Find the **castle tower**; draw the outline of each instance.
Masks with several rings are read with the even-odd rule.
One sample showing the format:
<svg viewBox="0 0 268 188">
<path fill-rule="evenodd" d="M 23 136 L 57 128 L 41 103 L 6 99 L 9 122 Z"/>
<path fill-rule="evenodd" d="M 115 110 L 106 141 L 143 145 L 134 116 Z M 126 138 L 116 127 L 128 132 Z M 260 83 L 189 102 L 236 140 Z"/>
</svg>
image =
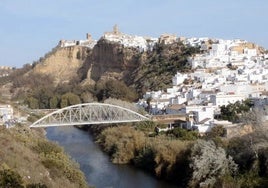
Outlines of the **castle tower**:
<svg viewBox="0 0 268 188">
<path fill-rule="evenodd" d="M 92 40 L 92 37 L 90 33 L 87 33 L 86 35 L 86 39 L 90 41 Z"/>
<path fill-rule="evenodd" d="M 113 28 L 113 34 L 118 35 L 119 34 L 119 30 L 117 24 L 115 24 Z"/>
</svg>

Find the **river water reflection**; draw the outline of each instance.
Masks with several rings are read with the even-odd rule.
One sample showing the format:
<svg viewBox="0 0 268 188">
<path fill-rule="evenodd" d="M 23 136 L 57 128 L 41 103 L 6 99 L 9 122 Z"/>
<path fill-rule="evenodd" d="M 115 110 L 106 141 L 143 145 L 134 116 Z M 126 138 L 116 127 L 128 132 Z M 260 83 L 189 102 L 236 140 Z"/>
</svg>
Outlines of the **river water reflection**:
<svg viewBox="0 0 268 188">
<path fill-rule="evenodd" d="M 92 136 L 85 131 L 80 130 L 74 127 L 52 127 L 46 129 L 47 133 L 46 137 L 50 140 L 58 142 L 72 158 L 80 164 L 80 168 L 84 173 L 89 184 L 94 186 L 97 188 L 175 188 L 175 186 L 171 185 L 166 182 L 157 180 L 153 176 L 131 166 L 127 165 L 116 165 L 111 163 L 108 156 L 100 150 L 97 144 L 94 143 Z"/>
</svg>

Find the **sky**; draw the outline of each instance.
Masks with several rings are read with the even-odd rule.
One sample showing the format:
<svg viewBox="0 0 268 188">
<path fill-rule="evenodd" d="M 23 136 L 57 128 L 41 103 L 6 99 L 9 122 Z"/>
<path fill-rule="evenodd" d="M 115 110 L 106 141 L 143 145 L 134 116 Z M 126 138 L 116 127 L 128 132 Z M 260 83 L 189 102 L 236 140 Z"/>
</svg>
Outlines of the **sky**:
<svg viewBox="0 0 268 188">
<path fill-rule="evenodd" d="M 0 66 L 8 66 L 20 68 L 24 65 L 37 60 L 56 46 L 61 39 L 72 40 L 81 40 L 86 38 L 86 33 L 91 33 L 92 37 L 97 40 L 107 31 L 112 31 L 113 26 L 117 24 L 121 32 L 132 35 L 158 37 L 164 33 L 176 34 L 177 36 L 194 37 L 205 37 L 227 39 L 242 39 L 255 43 L 268 49 L 268 0 L 262 0 L 164 0 L 56 0 L 0 0 Z"/>
</svg>

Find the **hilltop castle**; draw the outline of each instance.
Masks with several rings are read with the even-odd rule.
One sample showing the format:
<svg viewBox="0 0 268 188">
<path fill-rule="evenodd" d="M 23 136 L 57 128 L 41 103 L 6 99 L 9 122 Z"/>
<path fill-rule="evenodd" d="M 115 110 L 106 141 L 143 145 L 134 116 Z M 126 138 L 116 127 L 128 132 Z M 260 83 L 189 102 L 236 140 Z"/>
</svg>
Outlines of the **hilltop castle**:
<svg viewBox="0 0 268 188">
<path fill-rule="evenodd" d="M 179 39 L 176 35 L 172 34 L 163 34 L 158 38 L 146 37 L 129 35 L 124 33 L 120 32 L 117 24 L 115 24 L 112 31 L 104 32 L 104 34 L 101 38 L 112 42 L 116 42 L 121 44 L 127 47 L 138 47 L 141 51 L 151 50 L 156 43 L 170 44 L 179 40 Z M 98 41 L 92 39 L 91 33 L 87 33 L 86 36 L 86 40 L 60 40 L 58 46 L 61 47 L 65 47 L 78 45 L 88 47 L 92 49 Z"/>
<path fill-rule="evenodd" d="M 122 34 L 119 30 L 118 26 L 116 23 L 113 27 L 113 31 L 111 32 L 105 32 L 104 35 L 118 35 L 118 36 Z"/>
<path fill-rule="evenodd" d="M 91 48 L 93 48 L 97 42 L 96 40 L 92 39 L 92 37 L 90 33 L 87 33 L 86 36 L 86 40 L 60 40 L 58 44 L 59 47 L 64 47 L 73 46 L 77 45 L 84 46 Z"/>
<path fill-rule="evenodd" d="M 86 40 L 60 40 L 58 44 L 59 47 L 64 47 L 73 46 L 77 45 L 84 46 L 91 48 L 93 48 L 96 43 L 96 40 L 93 39 L 90 33 L 87 33 L 86 36 Z M 113 27 L 113 31 L 111 32 L 106 32 L 104 33 L 104 37 L 110 35 L 114 36 L 118 36 L 123 35 L 119 30 L 118 26 L 117 25 L 116 23 Z"/>
</svg>

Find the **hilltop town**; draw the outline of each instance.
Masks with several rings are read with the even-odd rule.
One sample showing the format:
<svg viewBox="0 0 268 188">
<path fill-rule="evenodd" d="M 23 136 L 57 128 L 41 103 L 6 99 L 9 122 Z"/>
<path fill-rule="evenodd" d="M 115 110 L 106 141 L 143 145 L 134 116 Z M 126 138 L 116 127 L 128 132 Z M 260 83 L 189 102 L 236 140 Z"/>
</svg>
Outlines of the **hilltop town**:
<svg viewBox="0 0 268 188">
<path fill-rule="evenodd" d="M 188 58 L 188 63 L 191 68 L 191 73 L 178 73 L 172 77 L 172 87 L 164 90 L 152 91 L 148 91 L 144 94 L 143 98 L 139 100 L 138 105 L 149 110 L 150 115 L 175 114 L 185 116 L 187 120 L 183 127 L 191 130 L 193 129 L 197 130 L 201 133 L 209 132 L 211 128 L 217 125 L 232 126 L 232 122 L 216 120 L 214 117 L 220 114 L 220 107 L 250 99 L 256 109 L 264 109 L 268 102 L 267 96 L 268 92 L 268 54 L 265 49 L 253 43 L 240 39 L 227 40 L 219 39 L 212 39 L 207 37 L 199 38 L 192 38 L 178 37 L 173 34 L 163 34 L 158 38 L 134 36 L 125 34 L 119 31 L 117 25 L 115 25 L 112 32 L 105 32 L 102 38 L 108 41 L 121 44 L 125 47 L 132 47 L 137 48 L 141 51 L 151 51 L 157 43 L 168 45 L 176 42 L 180 42 L 187 46 L 200 48 L 201 53 Z M 90 48 L 95 47 L 92 45 L 97 43 L 92 39 L 90 34 L 87 34 L 87 41 L 70 41 L 60 42 L 61 47 L 73 45 L 85 45 Z"/>
<path fill-rule="evenodd" d="M 190 38 L 183 41 L 186 45 L 195 46 L 200 46 L 202 53 L 187 59 L 193 72 L 189 73 L 178 73 L 172 78 L 173 87 L 157 91 L 147 91 L 138 104 L 146 108 L 150 105 L 150 113 L 154 115 L 161 114 L 180 114 L 188 117 L 187 122 L 184 127 L 188 129 L 196 129 L 201 133 L 209 132 L 213 126 L 220 125 L 228 126 L 233 123 L 226 121 L 219 121 L 213 118 L 220 113 L 220 107 L 240 101 L 240 102 L 250 98 L 256 108 L 264 109 L 268 102 L 267 94 L 268 88 L 268 54 L 261 52 L 261 48 L 254 44 L 243 40 L 228 40 L 216 39 L 212 40 L 208 38 Z"/>
<path fill-rule="evenodd" d="M 136 36 L 125 34 L 119 31 L 119 29 L 117 25 L 113 26 L 113 31 L 109 32 L 105 32 L 101 38 L 109 41 L 121 44 L 125 47 L 130 47 L 139 48 L 140 50 L 144 50 L 144 51 L 152 49 L 154 45 L 158 42 L 158 38 L 146 37 Z M 86 33 L 86 40 L 60 40 L 59 44 L 57 44 L 61 47 L 65 47 L 78 45 L 81 46 L 85 46 L 91 49 L 97 44 L 97 41 L 93 39 L 90 33 Z"/>
<path fill-rule="evenodd" d="M 156 91 L 146 91 L 143 97 L 139 100 L 138 105 L 148 109 L 150 115 L 171 114 L 175 114 L 187 117 L 187 123 L 183 126 L 188 129 L 197 129 L 201 134 L 209 131 L 216 125 L 230 125 L 232 122 L 214 120 L 214 117 L 220 113 L 220 107 L 239 101 L 250 99 L 256 107 L 263 109 L 268 103 L 267 97 L 268 85 L 268 55 L 264 49 L 255 44 L 239 39 L 230 40 L 216 39 L 212 39 L 207 37 L 199 38 L 192 38 L 178 37 L 173 34 L 162 34 L 159 38 L 135 36 L 126 34 L 120 32 L 116 24 L 111 32 L 105 32 L 99 41 L 103 40 L 115 44 L 119 44 L 126 48 L 138 49 L 138 53 L 149 52 L 155 49 L 158 44 L 168 45 L 176 43 L 180 43 L 186 46 L 197 48 L 201 52 L 188 57 L 187 63 L 191 70 L 190 72 L 177 72 L 172 79 L 172 87 Z M 58 46 L 53 50 L 52 55 L 56 51 L 61 52 L 58 56 L 55 54 L 47 58 L 47 62 L 33 67 L 37 70 L 47 70 L 43 68 L 52 65 L 52 69 L 58 73 L 66 72 L 65 76 L 58 75 L 59 78 L 67 79 L 71 69 L 61 68 L 59 60 L 69 61 L 76 65 L 71 72 L 76 72 L 86 63 L 90 63 L 92 67 L 92 62 L 84 62 L 80 60 L 87 59 L 87 52 L 79 47 L 87 48 L 91 50 L 96 47 L 98 42 L 92 38 L 91 34 L 87 33 L 86 40 L 60 40 Z M 101 58 L 93 58 L 101 61 L 96 63 L 94 72 L 90 72 L 93 68 L 89 69 L 87 75 L 98 74 L 95 72 L 100 70 L 107 74 L 107 68 L 109 64 L 113 64 L 111 71 L 115 68 L 114 63 L 117 63 L 117 70 L 128 60 L 129 53 L 122 59 L 122 64 L 118 63 L 117 55 L 122 52 L 120 48 L 117 53 L 113 45 L 107 52 L 107 47 L 103 46 L 98 50 L 107 54 L 100 54 Z M 73 47 L 78 47 L 80 48 L 72 51 L 71 59 L 62 58 L 65 53 L 61 50 L 68 49 L 65 54 L 69 54 Z M 128 66 L 130 67 L 138 66 L 134 60 L 135 65 Z M 107 75 L 109 76 L 116 74 L 113 72 Z M 84 54 L 81 58 L 79 54 Z M 101 60 L 104 56 L 108 57 Z M 9 113 L 8 117 L 12 117 Z"/>
<path fill-rule="evenodd" d="M 105 32 L 101 38 L 96 42 L 88 32 L 85 40 L 60 40 L 56 47 L 32 64 L 28 64 L 19 69 L 15 69 L 8 67 L 0 67 L 0 80 L 1 90 L 0 121 L 3 140 L 3 164 L 24 178 L 24 184 L 40 182 L 45 185 L 61 182 L 71 185 L 69 181 L 83 185 L 84 179 L 76 170 L 69 169 L 70 165 L 61 154 L 55 162 L 55 146 L 45 142 L 38 135 L 42 133 L 30 130 L 28 125 L 55 109 L 67 109 L 67 113 L 58 110 L 66 119 L 74 120 L 74 125 L 78 118 L 86 119 L 89 113 L 101 112 L 104 119 L 108 121 L 113 120 L 113 115 L 121 114 L 121 111 L 103 110 L 97 106 L 96 111 L 89 109 L 78 112 L 72 110 L 68 111 L 72 105 L 79 106 L 96 101 L 115 105 L 119 108 L 124 107 L 127 112 L 132 110 L 144 115 L 144 119 L 152 119 L 135 124 L 130 123 L 113 126 L 102 126 L 98 124 L 90 126 L 90 131 L 96 134 L 97 143 L 111 156 L 111 160 L 115 163 L 131 163 L 165 180 L 173 182 L 181 187 L 186 187 L 196 180 L 192 178 L 199 169 L 194 166 L 194 162 L 199 156 L 203 163 L 197 163 L 210 176 L 216 180 L 209 185 L 230 185 L 230 187 L 254 187 L 264 185 L 263 182 L 267 182 L 267 127 L 268 83 L 268 54 L 266 50 L 253 43 L 239 39 L 229 40 L 206 38 L 192 38 L 178 37 L 173 34 L 162 34 L 159 38 L 135 36 L 121 33 L 116 25 L 111 32 Z M 243 112 L 228 113 L 225 117 L 222 109 L 239 109 L 240 104 L 245 104 Z M 37 180 L 32 172 L 25 171 L 30 164 L 41 173 Z M 32 157 L 40 159 L 38 167 L 34 164 L 28 162 Z M 23 150 L 28 151 L 18 159 L 22 146 L 29 146 Z M 55 165 L 61 167 L 57 173 L 53 175 Z M 201 173 L 203 178 L 197 182 L 209 179 Z M 127 118 L 131 117 L 127 113 L 123 113 Z M 42 166 L 51 163 L 50 158 L 54 165 Z M 56 181 L 55 177 L 64 178 Z M 48 182 L 47 177 L 54 180 Z M 16 167 L 22 166 L 22 171 Z M 5 139 L 13 142 L 6 143 Z M 6 153 L 15 155 L 10 157 Z M 58 121 L 52 117 L 52 121 Z M 249 118 L 247 122 L 242 120 Z M 218 169 L 216 175 L 214 169 Z M 61 164 L 62 160 L 66 165 Z"/>
</svg>

